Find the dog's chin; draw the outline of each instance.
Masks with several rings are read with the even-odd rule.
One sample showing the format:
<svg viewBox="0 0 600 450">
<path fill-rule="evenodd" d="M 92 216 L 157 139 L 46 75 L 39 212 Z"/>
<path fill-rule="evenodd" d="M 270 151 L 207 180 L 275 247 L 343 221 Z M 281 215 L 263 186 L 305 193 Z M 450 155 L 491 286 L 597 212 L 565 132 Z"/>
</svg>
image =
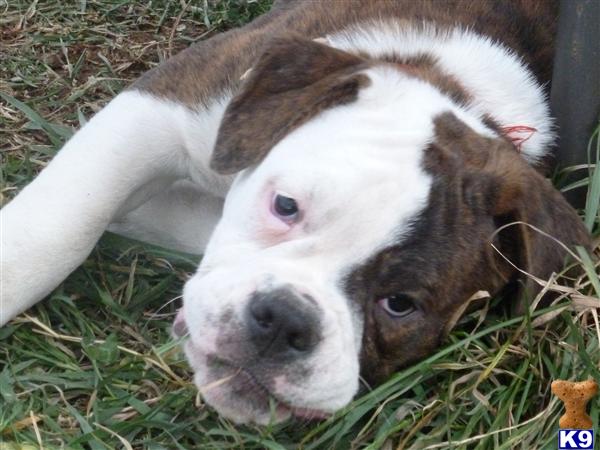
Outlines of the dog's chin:
<svg viewBox="0 0 600 450">
<path fill-rule="evenodd" d="M 212 407 L 222 416 L 239 424 L 250 424 L 265 425 L 283 422 L 292 417 L 292 409 L 278 402 L 259 386 L 252 384 L 251 378 L 247 374 L 240 372 L 221 384 L 217 385 L 222 380 L 215 380 L 206 384 L 203 376 L 196 372 L 195 381 L 206 403 Z"/>
<path fill-rule="evenodd" d="M 320 420 L 328 417 L 331 413 L 324 411 L 294 405 L 274 396 L 265 385 L 258 380 L 252 373 L 227 361 L 214 356 L 204 354 L 189 341 L 184 346 L 187 357 L 195 372 L 194 380 L 205 402 L 217 411 L 222 416 L 239 424 L 251 424 L 263 425 L 280 423 L 294 417 L 306 420 Z"/>
</svg>

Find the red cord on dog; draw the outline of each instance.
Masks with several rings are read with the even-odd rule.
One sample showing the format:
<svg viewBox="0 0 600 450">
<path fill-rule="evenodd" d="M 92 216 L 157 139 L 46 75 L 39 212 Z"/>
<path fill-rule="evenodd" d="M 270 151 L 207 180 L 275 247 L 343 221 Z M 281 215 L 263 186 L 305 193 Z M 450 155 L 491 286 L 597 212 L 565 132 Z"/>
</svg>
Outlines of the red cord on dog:
<svg viewBox="0 0 600 450">
<path fill-rule="evenodd" d="M 521 148 L 524 142 L 528 140 L 532 137 L 534 133 L 538 131 L 536 128 L 528 126 L 522 125 L 515 125 L 513 126 L 509 126 L 501 127 L 503 134 L 510 140 L 516 148 L 518 152 L 521 152 Z"/>
</svg>

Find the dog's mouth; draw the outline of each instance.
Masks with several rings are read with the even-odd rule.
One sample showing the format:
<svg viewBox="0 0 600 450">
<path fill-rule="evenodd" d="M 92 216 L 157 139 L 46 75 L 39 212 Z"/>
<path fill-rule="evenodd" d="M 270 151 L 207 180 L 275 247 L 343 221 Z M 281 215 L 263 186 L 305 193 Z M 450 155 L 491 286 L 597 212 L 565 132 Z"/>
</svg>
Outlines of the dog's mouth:
<svg viewBox="0 0 600 450">
<path fill-rule="evenodd" d="M 297 407 L 282 399 L 271 391 L 252 371 L 224 358 L 214 355 L 207 355 L 207 363 L 210 369 L 214 371 L 227 374 L 204 386 L 199 389 L 205 394 L 213 388 L 220 387 L 227 389 L 232 396 L 244 396 L 252 403 L 259 406 L 261 410 L 269 410 L 273 418 L 285 416 L 291 416 L 306 420 L 322 420 L 327 418 L 332 414 L 325 411 L 311 408 Z"/>
<path fill-rule="evenodd" d="M 253 371 L 224 357 L 213 354 L 205 354 L 189 340 L 185 343 L 189 348 L 188 358 L 195 356 L 202 360 L 205 365 L 210 381 L 203 383 L 199 388 L 203 396 L 217 411 L 221 412 L 219 405 L 235 404 L 239 406 L 242 404 L 262 412 L 263 415 L 269 416 L 276 421 L 290 416 L 305 420 L 322 420 L 328 418 L 332 413 L 317 409 L 295 406 L 276 395 Z M 183 338 L 188 337 L 189 333 L 183 313 L 180 309 L 173 324 L 172 331 L 175 338 Z"/>
</svg>

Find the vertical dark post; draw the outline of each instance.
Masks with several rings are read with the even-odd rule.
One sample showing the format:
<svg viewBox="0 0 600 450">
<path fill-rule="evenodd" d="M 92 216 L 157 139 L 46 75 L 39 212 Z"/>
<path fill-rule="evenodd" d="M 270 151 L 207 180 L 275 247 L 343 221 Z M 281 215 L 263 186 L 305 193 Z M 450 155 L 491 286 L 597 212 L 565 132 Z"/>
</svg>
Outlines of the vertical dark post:
<svg viewBox="0 0 600 450">
<path fill-rule="evenodd" d="M 588 141 L 598 122 L 600 111 L 600 0 L 561 0 L 556 43 L 556 52 L 553 70 L 551 97 L 551 107 L 558 126 L 559 144 L 556 155 L 557 163 L 562 167 L 587 162 L 587 147 Z M 581 189 L 568 196 L 568 199 L 577 205 L 581 205 L 586 191 Z M 581 177 L 586 176 L 588 172 L 582 171 Z"/>
</svg>

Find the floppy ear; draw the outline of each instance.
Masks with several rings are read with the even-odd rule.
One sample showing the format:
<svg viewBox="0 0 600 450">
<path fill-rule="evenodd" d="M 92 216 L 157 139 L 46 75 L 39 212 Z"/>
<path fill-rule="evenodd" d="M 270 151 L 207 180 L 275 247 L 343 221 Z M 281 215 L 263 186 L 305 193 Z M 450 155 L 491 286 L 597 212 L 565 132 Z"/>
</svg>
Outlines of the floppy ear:
<svg viewBox="0 0 600 450">
<path fill-rule="evenodd" d="M 234 173 L 259 162 L 277 142 L 292 130 L 304 123 L 324 109 L 356 100 L 360 87 L 368 83 L 368 77 L 357 72 L 367 64 L 362 58 L 310 40 L 293 36 L 274 39 L 257 63 L 244 80 L 239 93 L 232 100 L 226 109 L 218 133 L 210 164 L 212 169 L 223 174 Z"/>
<path fill-rule="evenodd" d="M 508 140 L 501 138 L 488 138 L 477 133 L 451 113 L 444 113 L 435 119 L 436 143 L 445 151 L 458 156 L 466 171 L 463 180 L 463 197 L 471 207 L 482 209 L 493 216 L 498 226 L 515 222 L 521 222 L 532 225 L 570 247 L 577 245 L 591 247 L 591 239 L 581 220 L 575 211 L 549 181 L 525 161 Z M 562 270 L 567 256 L 565 250 L 553 240 L 524 224 L 516 224 L 503 229 L 498 235 L 496 240 L 500 250 L 517 267 L 541 279 L 547 279 L 552 273 Z M 520 296 L 521 300 L 531 298 L 539 292 L 541 286 L 525 276 L 519 276 L 524 290 Z M 525 305 L 520 303 L 516 308 L 518 312 L 523 312 Z M 502 260 L 501 265 L 507 266 Z"/>
</svg>

